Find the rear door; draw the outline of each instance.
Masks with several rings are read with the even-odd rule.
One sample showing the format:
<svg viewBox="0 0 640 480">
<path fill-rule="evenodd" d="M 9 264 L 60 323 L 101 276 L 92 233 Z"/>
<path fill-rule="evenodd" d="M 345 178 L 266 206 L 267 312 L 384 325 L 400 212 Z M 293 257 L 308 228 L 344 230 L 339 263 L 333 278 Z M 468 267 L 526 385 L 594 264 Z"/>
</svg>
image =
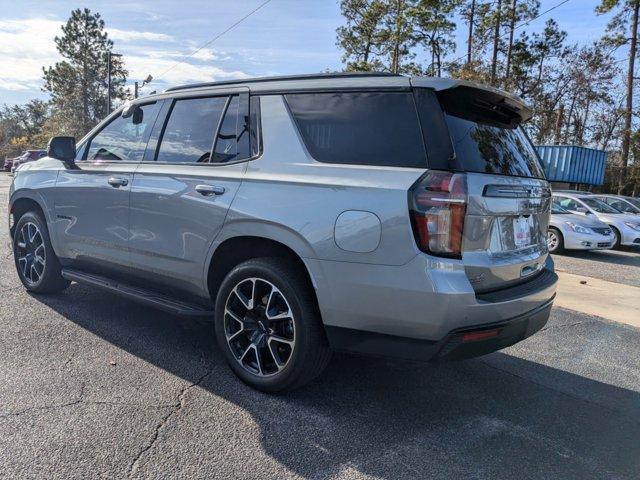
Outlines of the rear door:
<svg viewBox="0 0 640 480">
<path fill-rule="evenodd" d="M 134 275 L 145 280 L 146 285 L 157 288 L 169 287 L 177 293 L 201 294 L 204 265 L 209 247 L 222 226 L 231 203 L 240 185 L 249 156 L 248 94 L 244 93 L 190 98 L 186 97 L 168 100 L 166 119 L 158 124 L 152 136 L 146 156 L 133 177 L 131 195 L 131 261 Z"/>
<path fill-rule="evenodd" d="M 543 269 L 548 253 L 546 238 L 550 207 L 550 190 L 546 181 L 535 149 L 519 124 L 521 118 L 496 92 L 464 87 L 437 92 L 453 150 L 449 165 L 450 169 L 466 172 L 467 201 L 462 244 L 462 258 L 468 278 L 478 293 L 500 289 L 531 279 Z"/>
<path fill-rule="evenodd" d="M 103 127 L 78 149 L 76 168 L 60 170 L 54 191 L 56 220 L 54 231 L 61 249 L 59 256 L 70 259 L 76 267 L 108 274 L 128 273 L 129 263 L 129 195 L 134 170 L 143 157 L 148 138 L 160 108 L 159 102 L 140 105 L 138 115 L 126 117 L 117 114 Z"/>
</svg>

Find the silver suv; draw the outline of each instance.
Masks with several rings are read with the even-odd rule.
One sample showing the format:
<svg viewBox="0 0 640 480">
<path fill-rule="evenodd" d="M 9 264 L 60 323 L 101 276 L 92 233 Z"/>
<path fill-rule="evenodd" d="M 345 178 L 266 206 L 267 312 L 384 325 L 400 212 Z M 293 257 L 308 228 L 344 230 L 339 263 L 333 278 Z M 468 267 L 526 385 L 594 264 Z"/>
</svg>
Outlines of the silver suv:
<svg viewBox="0 0 640 480">
<path fill-rule="evenodd" d="M 214 320 L 217 341 L 233 371 L 246 383 L 265 392 L 296 388 L 317 376 L 327 364 L 332 350 L 424 360 L 456 359 L 484 354 L 511 345 L 533 334 L 547 322 L 558 281 L 546 245 L 551 194 L 534 149 L 519 124 L 530 117 L 530 110 L 516 97 L 491 88 L 457 80 L 417 78 L 380 74 L 336 74 L 233 81 L 177 87 L 133 102 L 114 112 L 77 144 L 69 137 L 53 137 L 45 159 L 22 166 L 14 177 L 10 198 L 10 221 L 17 272 L 30 292 L 58 292 L 72 281 L 89 284 L 180 315 L 208 316 Z"/>
</svg>

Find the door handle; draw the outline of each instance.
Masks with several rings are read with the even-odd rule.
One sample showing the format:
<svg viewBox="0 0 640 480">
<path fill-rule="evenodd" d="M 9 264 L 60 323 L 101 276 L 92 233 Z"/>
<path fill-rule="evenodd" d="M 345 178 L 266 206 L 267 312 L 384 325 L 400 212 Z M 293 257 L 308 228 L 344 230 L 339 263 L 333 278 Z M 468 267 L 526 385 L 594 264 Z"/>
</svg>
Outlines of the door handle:
<svg viewBox="0 0 640 480">
<path fill-rule="evenodd" d="M 221 195 L 226 192 L 224 186 L 213 185 L 199 184 L 201 185 L 196 185 L 195 190 L 199 193 L 204 196 Z"/>
<path fill-rule="evenodd" d="M 128 180 L 126 178 L 113 176 L 108 178 L 108 182 L 112 187 L 117 188 L 122 186 L 126 186 L 128 184 Z"/>
</svg>

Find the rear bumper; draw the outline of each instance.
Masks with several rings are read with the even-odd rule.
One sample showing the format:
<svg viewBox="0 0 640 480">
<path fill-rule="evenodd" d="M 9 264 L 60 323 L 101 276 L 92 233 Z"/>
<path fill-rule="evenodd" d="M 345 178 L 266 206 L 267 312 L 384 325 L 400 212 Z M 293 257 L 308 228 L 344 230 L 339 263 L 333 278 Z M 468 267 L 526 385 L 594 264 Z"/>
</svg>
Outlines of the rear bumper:
<svg viewBox="0 0 640 480">
<path fill-rule="evenodd" d="M 546 303 L 531 311 L 511 319 L 452 330 L 445 337 L 438 341 L 422 340 L 337 327 L 327 327 L 327 335 L 331 346 L 334 350 L 365 355 L 423 361 L 448 361 L 476 357 L 502 349 L 524 340 L 544 327 L 549 319 L 553 298 Z"/>
</svg>

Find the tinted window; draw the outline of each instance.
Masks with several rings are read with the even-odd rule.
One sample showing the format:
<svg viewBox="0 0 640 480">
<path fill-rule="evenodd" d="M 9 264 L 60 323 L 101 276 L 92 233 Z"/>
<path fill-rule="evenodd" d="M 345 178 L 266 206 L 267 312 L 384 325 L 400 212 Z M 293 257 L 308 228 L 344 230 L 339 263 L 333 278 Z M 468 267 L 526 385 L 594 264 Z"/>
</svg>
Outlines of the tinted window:
<svg viewBox="0 0 640 480">
<path fill-rule="evenodd" d="M 254 96 L 250 98 L 250 139 L 251 157 L 258 156 L 261 150 L 260 114 L 260 97 Z"/>
<path fill-rule="evenodd" d="M 537 153 L 521 127 L 510 129 L 482 123 L 446 113 L 445 117 L 457 159 L 466 171 L 482 173 L 544 178 L 543 171 L 538 161 Z"/>
<path fill-rule="evenodd" d="M 285 95 L 288 104 L 309 152 L 318 162 L 425 168 L 427 164 L 420 128 L 412 95 L 408 93 L 391 93 L 363 92 L 361 93 L 322 93 Z"/>
<path fill-rule="evenodd" d="M 583 202 L 596 212 L 601 213 L 609 213 L 616 214 L 621 212 L 601 201 L 594 198 L 582 197 L 581 200 Z"/>
<path fill-rule="evenodd" d="M 139 107 L 141 113 L 127 118 L 117 117 L 108 124 L 89 141 L 86 160 L 115 160 L 138 161 L 142 160 L 148 137 L 157 116 L 161 104 L 156 102 L 152 104 L 143 105 Z"/>
<path fill-rule="evenodd" d="M 171 111 L 161 139 L 157 160 L 162 162 L 175 163 L 198 163 L 209 162 L 215 133 L 228 97 L 211 97 L 203 98 L 176 100 Z"/>
<path fill-rule="evenodd" d="M 239 97 L 234 95 L 229 103 L 217 137 L 213 162 L 220 163 L 249 158 L 250 157 L 249 136 L 248 96 Z"/>
<path fill-rule="evenodd" d="M 563 197 L 557 197 L 559 198 L 554 198 L 553 203 L 555 204 L 556 202 L 563 208 L 570 211 L 577 211 L 580 206 L 575 200 L 569 198 Z"/>
</svg>

